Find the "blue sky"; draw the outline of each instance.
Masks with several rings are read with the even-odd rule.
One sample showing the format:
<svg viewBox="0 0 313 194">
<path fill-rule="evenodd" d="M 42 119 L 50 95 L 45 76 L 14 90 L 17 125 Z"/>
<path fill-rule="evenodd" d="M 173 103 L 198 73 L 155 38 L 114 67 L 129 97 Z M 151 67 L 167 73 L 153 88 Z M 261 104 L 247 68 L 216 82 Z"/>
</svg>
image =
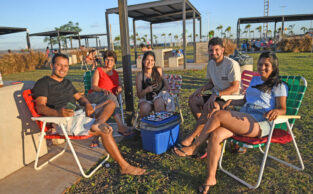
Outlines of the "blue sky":
<svg viewBox="0 0 313 194">
<path fill-rule="evenodd" d="M 24 27 L 28 28 L 30 33 L 34 33 L 52 30 L 56 27 L 66 24 L 69 21 L 78 22 L 82 30 L 81 34 L 100 33 L 106 33 L 105 18 L 105 10 L 111 8 L 118 7 L 118 0 L 93 0 L 89 1 L 81 0 L 53 0 L 49 1 L 39 0 L 0 0 L 1 9 L 0 16 L 0 26 L 15 27 Z M 235 31 L 237 19 L 241 17 L 252 17 L 263 16 L 264 12 L 264 0 L 221 0 L 217 1 L 209 0 L 189 0 L 198 10 L 201 14 L 202 18 L 202 34 L 208 34 L 208 28 L 218 34 L 216 28 L 219 25 L 223 25 L 224 29 L 228 26 L 232 28 L 231 32 L 235 37 Z M 313 0 L 269 0 L 269 15 L 309 14 L 313 13 Z M 21 33 L 10 34 L 0 36 L 0 50 L 26 48 L 25 32 Z M 160 34 L 164 33 L 181 34 L 182 30 L 181 22 L 174 22 L 153 26 L 153 33 L 159 36 L 159 41 L 163 41 Z M 110 14 L 110 22 L 112 26 L 112 33 L 114 37 L 119 35 L 119 30 L 118 15 Z M 34 49 L 45 48 L 48 43 L 44 43 L 42 37 L 31 37 L 31 44 Z M 295 23 L 294 32 L 300 32 L 300 27 L 305 26 L 308 28 L 312 27 L 312 21 L 306 21 L 302 22 L 290 22 L 285 24 L 285 27 Z M 136 24 L 139 35 L 149 34 L 149 23 L 138 21 Z M 148 0 L 128 0 L 128 5 L 149 2 Z M 192 33 L 192 19 L 187 22 L 187 28 L 188 34 Z M 106 37 L 101 37 L 101 45 L 106 44 Z M 130 36 L 132 33 L 132 20 L 129 20 L 130 32 Z M 254 29 L 261 24 L 253 24 L 251 29 Z M 196 25 L 197 34 L 199 32 L 198 21 Z M 91 46 L 96 45 L 94 41 L 90 40 Z M 268 27 L 273 30 L 271 23 Z M 74 42 L 74 47 L 78 44 Z M 240 28 L 244 28 L 243 24 Z M 256 32 L 255 37 L 258 36 Z"/>
</svg>

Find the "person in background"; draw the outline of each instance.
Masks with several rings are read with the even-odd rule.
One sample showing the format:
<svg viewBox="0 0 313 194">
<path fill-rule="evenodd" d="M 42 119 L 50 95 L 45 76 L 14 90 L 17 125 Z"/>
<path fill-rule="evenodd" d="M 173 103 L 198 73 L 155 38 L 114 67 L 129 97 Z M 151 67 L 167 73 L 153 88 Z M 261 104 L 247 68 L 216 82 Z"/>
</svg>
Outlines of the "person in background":
<svg viewBox="0 0 313 194">
<path fill-rule="evenodd" d="M 49 47 L 46 47 L 45 53 L 47 58 L 49 58 L 50 54 L 50 50 Z"/>
<path fill-rule="evenodd" d="M 94 49 L 90 50 L 90 51 L 86 57 L 86 62 L 88 65 L 92 65 L 92 70 L 94 70 L 97 66 L 96 55 L 96 51 L 97 50 Z"/>
<path fill-rule="evenodd" d="M 286 114 L 286 102 L 288 91 L 288 87 L 279 77 L 279 68 L 278 59 L 274 53 L 269 51 L 266 51 L 260 55 L 257 65 L 257 70 L 260 76 L 254 76 L 251 81 L 250 85 L 246 92 L 244 100 L 233 100 L 230 104 L 237 105 L 244 105 L 239 112 L 222 110 L 217 111 L 206 123 L 199 137 L 190 146 L 182 148 L 176 154 L 183 157 L 190 155 L 194 155 L 201 144 L 208 140 L 207 153 L 208 153 L 207 162 L 207 177 L 203 185 L 199 186 L 199 193 L 208 193 L 212 186 L 216 185 L 216 174 L 218 162 L 222 151 L 220 144 L 226 139 L 235 135 L 238 135 L 248 137 L 263 137 L 268 136 L 274 120 L 280 115 Z"/>
</svg>

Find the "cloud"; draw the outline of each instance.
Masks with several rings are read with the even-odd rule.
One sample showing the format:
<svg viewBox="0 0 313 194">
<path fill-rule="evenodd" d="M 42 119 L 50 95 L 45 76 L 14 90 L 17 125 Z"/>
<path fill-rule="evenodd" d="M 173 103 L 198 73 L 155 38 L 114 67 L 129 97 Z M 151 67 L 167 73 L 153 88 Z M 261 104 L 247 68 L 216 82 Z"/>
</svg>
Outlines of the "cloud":
<svg viewBox="0 0 313 194">
<path fill-rule="evenodd" d="M 101 26 L 97 23 L 93 24 L 92 24 L 88 27 L 93 28 L 97 28 Z"/>
</svg>

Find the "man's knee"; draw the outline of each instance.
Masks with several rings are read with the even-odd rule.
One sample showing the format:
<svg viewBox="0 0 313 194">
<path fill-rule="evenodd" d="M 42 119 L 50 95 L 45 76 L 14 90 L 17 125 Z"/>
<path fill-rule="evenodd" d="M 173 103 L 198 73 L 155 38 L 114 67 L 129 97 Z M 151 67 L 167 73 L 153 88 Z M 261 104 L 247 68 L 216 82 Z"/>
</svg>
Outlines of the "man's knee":
<svg viewBox="0 0 313 194">
<path fill-rule="evenodd" d="M 220 133 L 216 131 L 214 131 L 210 134 L 210 138 L 209 136 L 210 140 L 209 141 L 215 144 L 219 144 L 220 143 L 223 141 L 223 138 L 222 138 Z"/>
</svg>

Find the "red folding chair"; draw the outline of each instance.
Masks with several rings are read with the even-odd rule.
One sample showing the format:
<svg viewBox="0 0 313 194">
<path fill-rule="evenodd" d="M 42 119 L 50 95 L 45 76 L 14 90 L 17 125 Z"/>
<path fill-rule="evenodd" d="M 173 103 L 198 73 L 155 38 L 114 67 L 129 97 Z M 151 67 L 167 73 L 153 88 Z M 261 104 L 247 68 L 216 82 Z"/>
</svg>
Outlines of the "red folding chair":
<svg viewBox="0 0 313 194">
<path fill-rule="evenodd" d="M 43 116 L 39 114 L 36 112 L 34 100 L 30 89 L 23 91 L 23 97 L 32 115 L 31 119 L 35 121 L 38 125 L 41 130 L 40 138 L 39 139 L 39 143 L 37 151 L 36 156 L 34 167 L 36 170 L 40 170 L 50 162 L 62 155 L 65 151 L 67 147 L 68 144 L 69 146 L 71 151 L 79 168 L 82 175 L 86 178 L 88 178 L 92 176 L 109 158 L 109 154 L 107 154 L 107 155 L 103 161 L 91 172 L 89 174 L 85 174 L 85 173 L 81 165 L 81 163 L 77 156 L 76 152 L 71 142 L 71 139 L 86 139 L 92 137 L 92 135 L 79 136 L 69 135 L 68 135 L 67 131 L 64 126 L 71 118 L 72 117 L 49 117 Z M 42 144 L 44 138 L 47 139 L 65 139 L 66 143 L 63 150 L 47 161 L 39 166 L 38 165 L 39 156 Z M 54 123 L 60 126 L 63 133 L 62 135 L 57 133 L 51 134 L 47 134 L 47 132 L 51 127 L 46 125 L 48 124 L 46 123 Z"/>
</svg>

